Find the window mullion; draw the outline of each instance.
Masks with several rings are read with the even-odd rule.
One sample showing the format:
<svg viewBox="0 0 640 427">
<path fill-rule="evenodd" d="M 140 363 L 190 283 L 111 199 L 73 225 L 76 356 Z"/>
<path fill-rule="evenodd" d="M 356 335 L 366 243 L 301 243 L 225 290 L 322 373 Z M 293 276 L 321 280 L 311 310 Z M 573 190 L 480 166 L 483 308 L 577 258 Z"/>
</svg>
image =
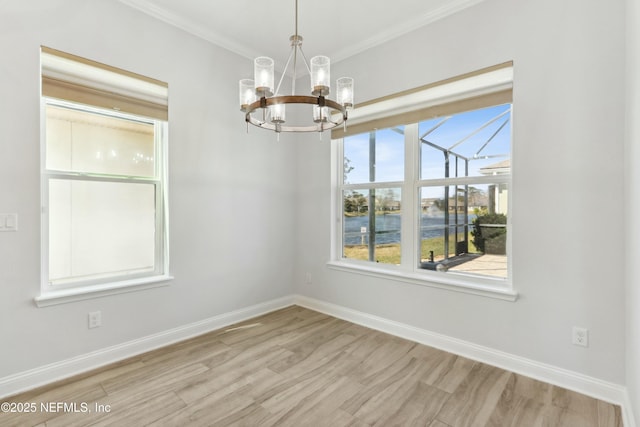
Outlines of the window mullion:
<svg viewBox="0 0 640 427">
<path fill-rule="evenodd" d="M 343 202 L 345 188 L 344 179 L 344 139 L 336 139 L 334 163 L 336 170 L 332 174 L 332 178 L 336 180 L 336 185 L 331 187 L 338 189 L 333 200 L 334 206 L 332 210 L 332 216 L 331 227 L 332 235 L 336 237 L 332 250 L 331 259 L 342 259 L 343 253 Z"/>
<path fill-rule="evenodd" d="M 359 190 L 380 189 L 395 188 L 400 187 L 401 189 L 406 181 L 397 181 L 393 182 L 381 182 L 373 183 L 351 184 L 341 185 L 342 190 Z"/>
<path fill-rule="evenodd" d="M 416 232 L 418 228 L 417 221 L 417 191 L 415 188 L 415 183 L 417 179 L 419 156 L 416 149 L 418 138 L 418 124 L 405 125 L 404 158 L 405 163 L 404 172 L 404 181 L 402 188 L 401 251 L 401 266 L 404 271 L 413 271 L 416 264 L 418 246 Z"/>
<path fill-rule="evenodd" d="M 47 177 L 47 179 L 53 179 L 75 181 L 84 181 L 107 182 L 124 183 L 147 184 L 154 184 L 156 185 L 161 183 L 161 179 L 157 178 L 141 178 L 137 177 L 115 176 L 92 174 L 79 173 L 71 172 L 67 173 L 58 171 L 52 172 L 47 171 L 42 175 Z"/>
<path fill-rule="evenodd" d="M 499 175 L 490 175 L 482 176 L 484 175 L 474 176 L 431 179 L 419 180 L 417 182 L 418 186 L 425 187 L 429 187 L 452 186 L 457 185 L 461 186 L 465 185 L 482 184 L 509 184 L 510 180 L 510 174 L 501 174 Z"/>
</svg>

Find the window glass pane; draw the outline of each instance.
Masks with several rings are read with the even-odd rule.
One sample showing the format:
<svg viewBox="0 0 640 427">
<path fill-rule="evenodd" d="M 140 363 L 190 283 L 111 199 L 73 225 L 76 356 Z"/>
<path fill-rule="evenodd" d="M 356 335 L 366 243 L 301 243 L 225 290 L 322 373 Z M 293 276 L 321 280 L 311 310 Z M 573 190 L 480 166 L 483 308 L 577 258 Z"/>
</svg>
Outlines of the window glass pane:
<svg viewBox="0 0 640 427">
<path fill-rule="evenodd" d="M 507 253 L 506 253 L 508 189 L 507 184 L 479 184 L 441 187 L 422 187 L 420 191 L 421 196 L 420 219 L 420 267 L 424 269 L 474 274 L 507 278 Z"/>
<path fill-rule="evenodd" d="M 144 183 L 122 183 L 49 179 L 49 281 L 55 282 L 123 275 L 154 271 L 155 255 L 155 185 Z"/>
<path fill-rule="evenodd" d="M 46 167 L 51 170 L 55 170 L 127 176 L 155 177 L 154 159 L 155 155 L 154 144 L 154 125 L 126 119 L 51 105 L 46 105 Z"/>
<path fill-rule="evenodd" d="M 509 164 L 511 141 L 511 104 L 501 105 L 429 120 L 419 123 L 419 131 L 421 150 L 421 179 L 439 179 L 443 178 L 502 174 L 509 173 Z"/>
<path fill-rule="evenodd" d="M 392 182 L 404 180 L 404 126 L 391 129 L 379 130 L 367 133 L 351 136 L 344 139 L 344 182 L 351 184 L 374 182 Z"/>
<path fill-rule="evenodd" d="M 353 259 L 383 263 L 400 264 L 401 218 L 401 193 L 400 188 L 387 188 L 383 189 L 343 191 L 343 257 Z"/>
</svg>

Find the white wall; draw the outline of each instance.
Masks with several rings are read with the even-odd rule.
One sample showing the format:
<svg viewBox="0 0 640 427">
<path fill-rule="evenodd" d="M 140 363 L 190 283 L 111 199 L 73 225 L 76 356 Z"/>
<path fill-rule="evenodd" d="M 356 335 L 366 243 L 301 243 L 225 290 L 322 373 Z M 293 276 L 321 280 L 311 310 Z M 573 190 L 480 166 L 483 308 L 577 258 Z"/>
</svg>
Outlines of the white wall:
<svg viewBox="0 0 640 427">
<path fill-rule="evenodd" d="M 295 170 L 291 139 L 284 138 L 276 144 L 274 136 L 253 132 L 248 135 L 237 105 L 237 79 L 251 71 L 251 61 L 205 42 L 136 11 L 114 0 L 31 0 L 0 3 L 0 212 L 19 214 L 19 232 L 0 234 L 0 378 L 195 322 L 293 293 L 291 260 L 294 255 L 294 191 L 291 183 Z M 44 45 L 169 82 L 169 153 L 170 241 L 171 273 L 176 279 L 167 287 L 37 309 L 33 301 L 40 287 L 39 100 L 39 45 Z M 103 327 L 87 329 L 87 312 L 102 310 Z"/>
<path fill-rule="evenodd" d="M 640 84 L 640 32 L 637 27 L 640 23 L 640 8 L 636 0 L 627 0 L 627 46 L 627 73 L 626 77 L 627 109 L 627 132 L 625 157 L 626 175 L 625 179 L 626 189 L 625 195 L 626 231 L 628 237 L 626 249 L 627 271 L 626 284 L 627 288 L 626 303 L 626 361 L 627 377 L 626 382 L 630 401 L 635 405 L 633 409 L 635 420 L 640 422 L 640 265 L 637 261 L 640 257 L 640 227 L 637 214 L 640 210 L 640 152 Z"/>
<path fill-rule="evenodd" d="M 300 144 L 298 159 L 298 256 L 295 275 L 300 294 L 583 374 L 617 384 L 625 384 L 624 249 L 623 205 L 624 75 L 624 1 L 528 0 L 486 0 L 478 5 L 335 65 L 332 75 L 351 75 L 356 81 L 356 103 L 401 91 L 506 61 L 514 60 L 513 167 L 513 284 L 521 296 L 515 303 L 358 275 L 328 269 L 330 210 L 329 143 Z M 582 326 L 590 330 L 590 347 L 584 348 L 571 345 L 571 327 Z M 311 273 L 312 284 L 305 284 L 305 272 Z"/>
</svg>

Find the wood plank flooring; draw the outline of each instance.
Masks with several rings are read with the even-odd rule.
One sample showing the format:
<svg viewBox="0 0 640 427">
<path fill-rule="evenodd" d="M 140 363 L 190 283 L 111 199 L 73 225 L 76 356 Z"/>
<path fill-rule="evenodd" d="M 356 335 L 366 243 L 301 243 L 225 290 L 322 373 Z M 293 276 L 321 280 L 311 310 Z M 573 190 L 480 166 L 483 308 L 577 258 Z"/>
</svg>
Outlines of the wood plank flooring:
<svg viewBox="0 0 640 427">
<path fill-rule="evenodd" d="M 621 427 L 620 407 L 513 373 L 376 331 L 297 306 L 293 306 L 230 327 L 135 357 L 86 374 L 3 400 L 16 404 L 34 403 L 37 410 L 28 414 L 0 413 L 1 426 L 292 426 L 354 426 L 417 426 L 440 427 L 476 426 L 512 426 Z M 52 406 L 55 411 L 43 410 L 41 405 L 64 403 L 68 408 Z"/>
</svg>

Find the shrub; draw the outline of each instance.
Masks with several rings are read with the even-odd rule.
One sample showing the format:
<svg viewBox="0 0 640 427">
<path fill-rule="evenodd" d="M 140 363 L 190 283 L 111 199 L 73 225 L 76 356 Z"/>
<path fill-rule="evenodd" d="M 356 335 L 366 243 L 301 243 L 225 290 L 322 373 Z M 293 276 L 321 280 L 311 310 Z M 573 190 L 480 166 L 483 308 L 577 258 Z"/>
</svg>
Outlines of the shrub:
<svg viewBox="0 0 640 427">
<path fill-rule="evenodd" d="M 506 227 L 493 227 L 490 225 L 506 225 L 507 219 L 506 214 L 496 213 L 488 213 L 477 216 L 473 221 L 473 230 L 470 232 L 473 238 L 472 242 L 480 252 L 488 254 L 506 254 Z"/>
</svg>

